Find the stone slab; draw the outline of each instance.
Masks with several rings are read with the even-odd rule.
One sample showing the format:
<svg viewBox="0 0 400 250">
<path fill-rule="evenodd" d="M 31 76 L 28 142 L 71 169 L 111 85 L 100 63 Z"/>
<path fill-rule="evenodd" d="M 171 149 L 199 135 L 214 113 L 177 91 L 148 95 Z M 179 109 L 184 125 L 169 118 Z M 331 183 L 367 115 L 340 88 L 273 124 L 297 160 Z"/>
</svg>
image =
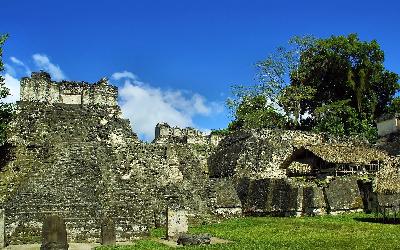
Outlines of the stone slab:
<svg viewBox="0 0 400 250">
<path fill-rule="evenodd" d="M 173 248 L 183 247 L 182 245 L 178 245 L 176 241 L 168 240 L 164 239 L 160 239 L 156 238 L 158 239 L 152 239 L 157 242 Z M 215 237 L 211 237 L 211 240 L 210 245 L 219 244 L 226 244 L 234 242 L 232 241 L 231 241 Z"/>
<path fill-rule="evenodd" d="M 188 224 L 187 213 L 186 211 L 181 209 L 177 209 L 167 208 L 167 236 L 166 234 L 167 239 L 177 239 L 181 234 L 186 233 L 187 233 L 188 229 Z"/>
</svg>

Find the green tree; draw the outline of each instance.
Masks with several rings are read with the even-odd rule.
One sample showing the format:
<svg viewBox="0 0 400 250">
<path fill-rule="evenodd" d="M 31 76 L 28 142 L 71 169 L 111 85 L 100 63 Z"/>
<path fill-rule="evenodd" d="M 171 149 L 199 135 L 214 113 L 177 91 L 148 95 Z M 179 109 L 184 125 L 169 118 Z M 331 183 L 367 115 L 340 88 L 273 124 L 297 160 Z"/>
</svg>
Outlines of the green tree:
<svg viewBox="0 0 400 250">
<path fill-rule="evenodd" d="M 349 105 L 350 100 L 341 100 L 343 101 L 338 101 L 318 107 L 315 111 L 315 118 L 317 122 L 313 130 L 319 132 L 326 132 L 332 135 L 340 137 L 347 136 L 361 136 L 367 139 L 372 142 L 377 139 L 377 132 L 371 121 L 367 119 L 360 116 L 356 109 Z"/>
<path fill-rule="evenodd" d="M 244 97 L 265 96 L 269 102 L 280 104 L 285 112 L 286 120 L 292 120 L 292 128 L 310 130 L 323 131 L 340 136 L 350 135 L 364 136 L 372 140 L 376 134 L 376 127 L 374 121 L 381 115 L 388 112 L 400 111 L 400 102 L 393 98 L 399 88 L 399 77 L 396 73 L 388 71 L 384 66 L 384 54 L 376 40 L 369 42 L 361 41 L 355 33 L 347 36 L 335 36 L 325 39 L 316 39 L 312 37 L 294 37 L 287 48 L 280 48 L 257 65 L 259 72 L 259 83 L 248 88 L 240 86 L 235 89 L 235 96 L 229 103 L 235 117 L 234 124 L 238 122 L 239 107 L 246 101 Z M 253 117 L 250 113 L 246 117 Z M 259 121 L 253 125 L 263 123 Z"/>
<path fill-rule="evenodd" d="M 302 102 L 308 100 L 313 100 L 316 90 L 310 86 L 298 85 L 290 85 L 282 89 L 278 97 L 278 102 L 282 107 L 286 113 L 290 117 L 292 117 L 294 128 L 300 127 L 301 123 L 300 119 L 301 111 L 301 106 Z"/>
<path fill-rule="evenodd" d="M 234 120 L 229 126 L 229 130 L 243 129 L 250 129 L 267 128 L 265 129 L 284 128 L 286 125 L 286 120 L 284 116 L 275 110 L 271 103 L 268 103 L 268 98 L 262 95 L 256 96 L 249 96 L 245 97 L 241 103 L 236 111 Z"/>
<path fill-rule="evenodd" d="M 393 98 L 390 105 L 388 109 L 389 109 L 389 112 L 388 113 L 395 114 L 397 114 L 395 113 L 400 114 L 400 97 L 397 97 Z"/>
<path fill-rule="evenodd" d="M 5 85 L 5 81 L 4 77 L 0 74 L 0 146 L 4 144 L 5 140 L 5 136 L 6 127 L 11 117 L 12 109 L 12 105 L 7 103 L 2 102 L 1 100 L 9 95 L 9 90 Z M 1 73 L 4 69 L 4 65 L 2 59 L 2 55 L 3 51 L 2 49 L 5 42 L 8 37 L 8 35 L 3 35 L 1 36 L 0 37 L 0 71 Z"/>
<path fill-rule="evenodd" d="M 300 57 L 299 67 L 292 74 L 292 84 L 309 86 L 317 90 L 314 99 L 306 101 L 304 106 L 313 114 L 316 109 L 323 105 L 342 100 L 350 100 L 349 105 L 357 110 L 358 113 L 365 115 L 371 120 L 388 111 L 388 107 L 394 95 L 399 88 L 398 81 L 398 75 L 385 69 L 383 64 L 384 60 L 384 53 L 380 48 L 379 44 L 374 40 L 370 42 L 360 41 L 356 34 L 351 34 L 347 36 L 333 36 L 327 39 L 318 39 L 314 45 L 303 51 Z"/>
<path fill-rule="evenodd" d="M 301 100 L 306 99 L 312 92 L 311 88 L 299 86 L 298 88 L 293 88 L 289 86 L 290 75 L 298 66 L 299 59 L 302 52 L 310 47 L 316 39 L 311 36 L 304 36 L 302 37 L 296 36 L 289 40 L 288 47 L 280 47 L 272 54 L 268 56 L 265 60 L 261 61 L 256 64 L 257 70 L 258 84 L 246 87 L 242 85 L 236 85 L 232 87 L 233 98 L 228 99 L 227 105 L 230 110 L 234 120 L 229 127 L 231 129 L 239 128 L 248 126 L 256 128 L 258 123 L 259 127 L 277 128 L 287 128 L 289 118 L 294 116 L 297 121 L 301 110 L 299 107 Z M 282 107 L 288 114 L 284 115 L 276 110 L 278 103 L 278 96 L 280 99 Z M 253 102 L 264 103 L 256 108 L 250 106 Z M 278 123 L 274 124 L 268 124 L 271 120 Z M 296 100 L 295 106 L 290 102 Z M 305 89 L 308 93 L 300 93 Z M 272 115 L 270 120 L 267 116 Z M 266 121 L 260 119 L 265 117 Z M 250 113 L 255 111 L 255 114 Z M 247 113 L 243 112 L 245 109 Z"/>
</svg>

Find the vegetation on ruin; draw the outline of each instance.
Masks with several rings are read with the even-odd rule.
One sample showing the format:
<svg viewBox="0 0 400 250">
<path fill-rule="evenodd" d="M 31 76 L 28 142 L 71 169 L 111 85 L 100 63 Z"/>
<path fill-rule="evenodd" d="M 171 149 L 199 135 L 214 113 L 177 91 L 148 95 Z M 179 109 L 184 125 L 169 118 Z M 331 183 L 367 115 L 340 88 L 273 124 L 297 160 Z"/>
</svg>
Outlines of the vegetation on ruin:
<svg viewBox="0 0 400 250">
<path fill-rule="evenodd" d="M 6 97 L 10 94 L 9 89 L 5 86 L 5 82 L 4 78 L 1 74 L 0 77 L 0 146 L 4 145 L 5 139 L 5 133 L 7 124 L 9 121 L 11 117 L 12 106 L 11 104 L 7 104 L 2 102 L 2 99 Z M 0 35 L 0 74 L 4 69 L 4 65 L 2 59 L 3 46 L 5 42 L 8 37 L 8 35 Z"/>
<path fill-rule="evenodd" d="M 337 216 L 322 216 L 297 218 L 291 217 L 251 217 L 232 219 L 216 224 L 201 226 L 190 228 L 190 233 L 210 233 L 214 236 L 228 240 L 233 241 L 232 243 L 192 247 L 183 247 L 189 249 L 386 249 L 392 249 L 400 244 L 400 233 L 398 229 L 398 225 L 377 223 L 373 215 L 361 214 L 353 214 Z M 154 241 L 154 238 L 161 238 L 164 233 L 161 229 L 152 230 L 152 239 L 146 239 L 137 241 L 134 245 L 129 246 L 107 247 L 99 247 L 98 250 L 115 249 L 123 250 L 136 249 L 172 249 Z"/>
<path fill-rule="evenodd" d="M 361 41 L 355 33 L 347 36 L 335 36 L 325 39 L 319 39 L 309 36 L 292 38 L 289 42 L 289 46 L 278 48 L 276 52 L 257 64 L 258 69 L 259 83 L 254 86 L 246 87 L 238 85 L 233 88 L 233 98 L 229 99 L 227 103 L 232 112 L 234 118 L 228 129 L 233 130 L 243 128 L 273 128 L 311 130 L 319 132 L 325 132 L 337 136 L 361 136 L 372 141 L 377 137 L 375 122 L 382 114 L 400 112 L 400 99 L 393 97 L 400 88 L 398 83 L 399 77 L 396 73 L 388 71 L 384 66 L 384 54 L 377 41 Z"/>
</svg>

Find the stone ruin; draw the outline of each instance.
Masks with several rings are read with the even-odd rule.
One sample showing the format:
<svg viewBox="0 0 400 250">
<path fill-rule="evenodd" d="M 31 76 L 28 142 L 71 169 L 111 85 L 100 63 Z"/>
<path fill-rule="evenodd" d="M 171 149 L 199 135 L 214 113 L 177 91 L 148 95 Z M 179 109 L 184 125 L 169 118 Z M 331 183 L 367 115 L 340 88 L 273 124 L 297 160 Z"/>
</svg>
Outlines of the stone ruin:
<svg viewBox="0 0 400 250">
<path fill-rule="evenodd" d="M 206 135 L 196 130 L 175 128 L 163 123 L 156 125 L 154 143 L 142 143 L 132 131 L 127 120 L 122 118 L 120 109 L 117 103 L 117 88 L 109 85 L 105 78 L 94 84 L 82 82 L 54 82 L 46 72 L 39 72 L 21 80 L 21 98 L 17 105 L 14 117 L 9 127 L 7 144 L 1 149 L 8 161 L 1 163 L 0 182 L 0 203 L 5 215 L 4 225 L 5 237 L 0 235 L 0 241 L 5 238 L 8 244 L 41 242 L 41 230 L 46 217 L 56 216 L 64 219 L 69 242 L 102 242 L 102 235 L 110 235 L 105 242 L 128 241 L 147 234 L 150 228 L 167 225 L 166 210 L 170 206 L 178 206 L 185 211 L 189 223 L 249 214 L 312 215 L 364 209 L 369 207 L 371 190 L 354 176 L 338 176 L 323 185 L 304 179 L 316 176 L 290 177 L 289 166 L 307 164 L 307 155 L 302 158 L 292 156 L 300 148 L 308 145 L 337 144 L 343 143 L 323 135 L 296 131 L 265 130 L 261 131 L 242 131 L 224 136 L 218 135 Z M 333 161 L 315 149 L 310 159 L 314 162 L 322 161 L 327 166 L 336 166 Z M 380 151 L 369 158 L 384 163 L 386 154 Z M 344 159 L 340 164 L 350 167 L 352 159 Z M 368 145 L 362 145 L 368 152 L 376 150 Z M 317 166 L 310 164 L 308 168 L 320 170 Z M 355 146 L 350 142 L 346 142 L 347 147 Z"/>
</svg>

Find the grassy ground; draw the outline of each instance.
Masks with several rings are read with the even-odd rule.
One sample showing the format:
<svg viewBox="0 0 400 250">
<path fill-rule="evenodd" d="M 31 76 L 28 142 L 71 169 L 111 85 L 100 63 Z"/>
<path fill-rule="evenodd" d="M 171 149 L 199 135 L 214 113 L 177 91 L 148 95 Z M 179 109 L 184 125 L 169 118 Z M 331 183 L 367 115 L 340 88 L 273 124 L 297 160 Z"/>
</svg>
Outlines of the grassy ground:
<svg viewBox="0 0 400 250">
<path fill-rule="evenodd" d="M 351 215 L 292 218 L 262 217 L 250 217 L 228 220 L 221 223 L 190 228 L 190 233 L 210 233 L 214 236 L 233 241 L 233 243 L 227 244 L 212 245 L 200 247 L 187 247 L 178 249 L 400 249 L 400 224 L 387 224 L 377 223 L 373 221 L 373 216 L 362 214 L 353 214 Z M 110 248 L 104 247 L 96 248 L 101 250 L 116 249 L 120 250 L 141 249 L 173 249 L 155 242 L 148 238 L 136 242 L 130 246 L 122 246 Z M 151 236 L 154 238 L 163 236 L 163 231 L 158 229 L 151 232 Z"/>
</svg>

